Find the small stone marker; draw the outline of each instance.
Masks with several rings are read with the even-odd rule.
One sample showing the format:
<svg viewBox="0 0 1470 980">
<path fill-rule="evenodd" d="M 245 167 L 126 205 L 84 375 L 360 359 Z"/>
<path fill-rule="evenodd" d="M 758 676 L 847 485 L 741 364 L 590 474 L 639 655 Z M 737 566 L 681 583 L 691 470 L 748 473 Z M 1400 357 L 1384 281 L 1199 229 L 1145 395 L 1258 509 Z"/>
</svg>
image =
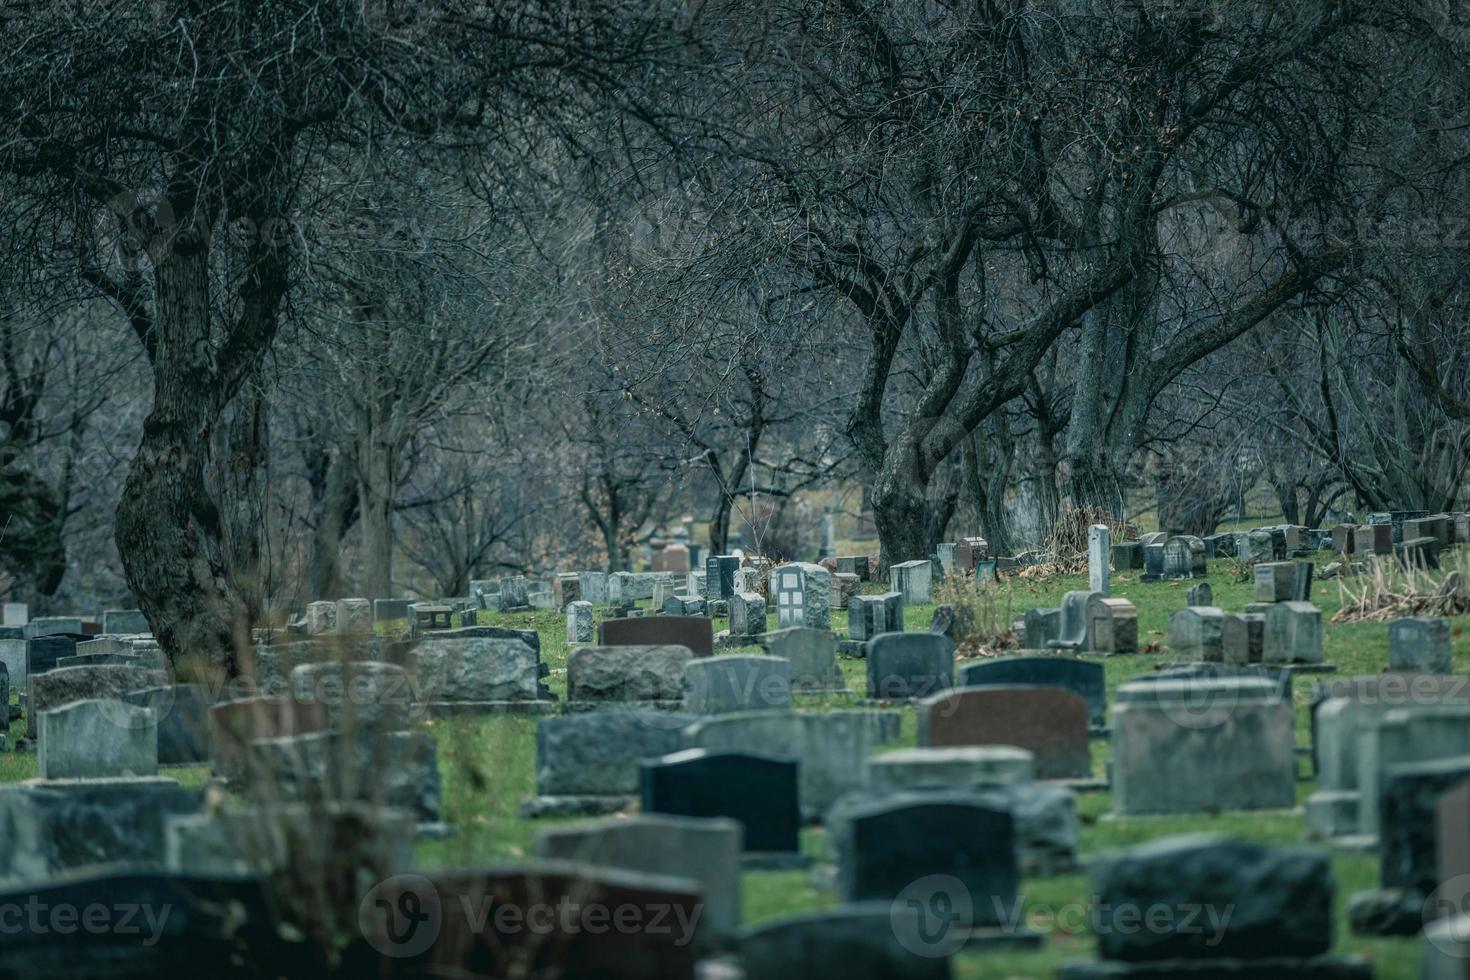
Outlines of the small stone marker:
<svg viewBox="0 0 1470 980">
<path fill-rule="evenodd" d="M 904 632 L 903 601 L 900 594 L 892 592 L 877 596 L 854 596 L 849 600 L 848 611 L 849 638 L 855 641 L 868 641 L 885 632 Z"/>
<path fill-rule="evenodd" d="M 1060 607 L 1053 608 L 1033 608 L 1025 613 L 1023 629 L 1023 648 L 1030 650 L 1043 650 L 1051 648 L 1061 637 L 1061 625 L 1062 611 Z"/>
<path fill-rule="evenodd" d="M 1082 649 L 1088 652 L 1106 654 L 1128 654 L 1138 652 L 1137 608 L 1131 601 L 1121 598 L 1109 598 L 1094 592 L 1088 599 L 1086 609 L 1086 635 Z"/>
<path fill-rule="evenodd" d="M 1452 640 L 1449 620 L 1441 618 L 1412 617 L 1392 621 L 1389 626 L 1389 670 L 1413 673 L 1450 674 L 1452 667 Z"/>
<path fill-rule="evenodd" d="M 1208 582 L 1202 582 L 1190 587 L 1187 592 L 1186 605 L 1190 607 L 1214 607 L 1212 588 Z"/>
<path fill-rule="evenodd" d="M 1112 549 L 1112 566 L 1119 571 L 1131 571 L 1144 569 L 1144 547 L 1140 541 L 1129 541 L 1115 544 Z"/>
<path fill-rule="evenodd" d="M 857 575 L 860 581 L 868 581 L 870 577 L 869 556 L 837 556 L 836 565 L 838 573 Z"/>
<path fill-rule="evenodd" d="M 766 632 L 766 599 L 757 592 L 737 592 L 730 596 L 729 605 L 730 636 L 732 640 L 739 638 L 754 638 Z"/>
<path fill-rule="evenodd" d="M 1323 662 L 1323 645 L 1321 613 L 1312 603 L 1292 601 L 1274 603 L 1267 611 L 1262 652 L 1262 663 L 1295 663 L 1314 664 Z"/>
<path fill-rule="evenodd" d="M 1169 620 L 1169 651 L 1175 660 L 1184 661 L 1223 662 L 1223 647 L 1222 632 L 1226 613 L 1217 607 L 1196 607 L 1190 606 L 1172 613 Z"/>
<path fill-rule="evenodd" d="M 744 830 L 744 851 L 761 853 L 793 853 L 799 850 L 800 811 L 796 762 L 743 753 L 692 749 L 641 762 L 639 769 L 642 812 L 699 817 L 729 817 L 741 823 Z"/>
<path fill-rule="evenodd" d="M 1259 564 L 1254 567 L 1254 601 L 1258 603 L 1272 603 L 1292 600 L 1294 592 L 1296 569 L 1295 563 L 1279 562 Z"/>
<path fill-rule="evenodd" d="M 932 588 L 933 566 L 929 560 L 922 559 L 895 564 L 889 567 L 890 583 L 893 590 L 903 596 L 904 605 L 921 605 L 933 603 Z"/>
<path fill-rule="evenodd" d="M 1109 595 L 1109 577 L 1110 531 L 1107 525 L 1096 524 L 1089 527 L 1088 546 L 1089 589 L 1105 596 Z"/>
</svg>

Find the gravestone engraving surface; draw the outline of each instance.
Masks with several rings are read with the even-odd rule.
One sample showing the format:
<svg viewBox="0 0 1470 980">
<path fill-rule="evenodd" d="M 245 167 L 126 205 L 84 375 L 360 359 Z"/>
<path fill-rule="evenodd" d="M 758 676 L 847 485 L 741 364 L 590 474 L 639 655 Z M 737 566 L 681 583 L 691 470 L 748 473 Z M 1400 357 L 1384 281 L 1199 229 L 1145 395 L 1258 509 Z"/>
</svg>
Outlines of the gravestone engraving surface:
<svg viewBox="0 0 1470 980">
<path fill-rule="evenodd" d="M 741 823 L 744 830 L 745 852 L 777 853 L 797 851 L 800 820 L 797 767 L 794 761 L 734 752 L 713 752 L 703 749 L 691 749 L 639 763 L 641 803 L 643 812 L 700 817 L 729 817 Z"/>
<path fill-rule="evenodd" d="M 921 747 L 940 747 L 970 745 L 1011 745 L 1033 753 L 1038 779 L 1082 779 L 1091 777 L 1088 705 L 1081 695 L 1065 688 L 1011 685 L 953 689 L 927 698 L 918 705 L 918 742 Z"/>
<path fill-rule="evenodd" d="M 1065 657 L 1014 656 L 993 658 L 961 666 L 958 676 L 958 688 L 998 686 L 1040 686 L 1066 689 L 1080 695 L 1087 705 L 1089 724 L 1094 727 L 1105 727 L 1107 705 L 1104 672 L 1102 664 Z"/>
<path fill-rule="evenodd" d="M 697 656 L 711 655 L 714 649 L 712 622 L 708 617 L 688 616 L 661 616 L 656 615 L 633 618 L 609 619 L 598 624 L 599 646 L 685 646 Z"/>
<path fill-rule="evenodd" d="M 952 685 L 953 671 L 953 643 L 946 637 L 934 634 L 889 632 L 880 635 L 868 641 L 867 658 L 867 696 L 879 699 L 914 699 L 927 697 Z"/>
</svg>

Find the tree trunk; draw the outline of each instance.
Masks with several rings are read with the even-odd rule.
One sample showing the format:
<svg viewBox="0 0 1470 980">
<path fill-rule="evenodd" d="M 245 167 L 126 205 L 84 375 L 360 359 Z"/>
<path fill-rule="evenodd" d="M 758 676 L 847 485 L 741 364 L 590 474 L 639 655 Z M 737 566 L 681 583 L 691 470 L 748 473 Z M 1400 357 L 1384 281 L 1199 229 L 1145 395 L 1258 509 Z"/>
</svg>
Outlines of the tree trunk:
<svg viewBox="0 0 1470 980">
<path fill-rule="evenodd" d="M 320 493 L 318 522 L 312 537 L 307 571 L 308 593 L 312 599 L 323 600 L 346 597 L 346 591 L 341 569 L 341 553 L 345 536 L 358 518 L 357 459 L 355 449 L 348 444 L 326 462 Z"/>
<path fill-rule="evenodd" d="M 249 642 L 248 622 L 230 596 L 224 566 L 219 515 L 206 483 L 211 435 L 225 400 L 207 342 L 210 332 L 207 254 L 203 245 L 181 235 L 170 255 L 158 263 L 155 272 L 156 308 L 153 343 L 154 405 L 144 424 L 140 446 L 131 464 L 116 513 L 115 536 L 127 580 L 160 644 L 177 667 L 184 658 L 235 671 L 235 638 Z"/>
<path fill-rule="evenodd" d="M 916 448 L 912 442 L 900 439 L 891 445 L 873 488 L 873 503 L 880 544 L 880 570 L 885 573 L 892 564 L 927 558 L 933 545 L 927 538 L 930 512 L 925 485 L 917 465 Z"/>
<path fill-rule="evenodd" d="M 359 505 L 363 545 L 361 589 L 366 598 L 391 598 L 394 594 L 392 590 L 393 533 L 392 524 L 396 472 L 391 449 L 376 438 L 375 429 L 360 457 Z"/>
<path fill-rule="evenodd" d="M 215 472 L 215 492 L 221 515 L 224 566 L 228 571 L 230 588 L 251 623 L 257 623 L 269 586 L 264 558 L 265 550 L 264 480 L 268 457 L 267 415 L 258 376 L 252 376 L 226 409 L 226 421 L 220 427 L 220 439 L 214 455 L 219 462 Z"/>
</svg>

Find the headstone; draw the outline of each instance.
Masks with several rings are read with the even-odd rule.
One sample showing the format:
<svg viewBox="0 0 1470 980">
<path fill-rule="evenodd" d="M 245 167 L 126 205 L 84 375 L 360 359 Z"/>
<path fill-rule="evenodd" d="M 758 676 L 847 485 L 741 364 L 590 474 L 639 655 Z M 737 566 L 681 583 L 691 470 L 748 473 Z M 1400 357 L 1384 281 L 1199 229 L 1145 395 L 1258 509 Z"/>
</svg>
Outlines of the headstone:
<svg viewBox="0 0 1470 980">
<path fill-rule="evenodd" d="M 789 759 L 797 762 L 802 810 L 807 819 L 819 819 L 842 795 L 863 789 L 865 761 L 880 743 L 897 741 L 900 735 L 899 715 L 887 712 L 841 710 L 818 712 L 770 711 L 738 713 L 705 719 L 685 730 L 689 746 L 711 750 L 732 751 Z"/>
<path fill-rule="evenodd" d="M 943 747 L 965 745 L 1011 745 L 1033 753 L 1038 779 L 1090 779 L 1089 718 L 1087 702 L 1079 695 L 1063 688 L 1010 685 L 975 688 L 961 688 L 934 695 L 918 704 L 918 743 L 924 747 Z"/>
<path fill-rule="evenodd" d="M 260 739 L 252 741 L 242 783 L 247 796 L 266 802 L 362 802 L 410 811 L 420 823 L 438 823 L 441 819 L 443 790 L 435 738 L 423 731 L 386 733 L 370 740 L 331 731 Z"/>
<path fill-rule="evenodd" d="M 328 714 L 325 706 L 317 702 L 301 702 L 291 698 L 254 697 L 215 704 L 209 708 L 209 726 L 213 773 L 228 779 L 237 780 L 245 776 L 249 761 L 249 747 L 255 740 L 313 732 L 325 732 L 328 727 Z"/>
<path fill-rule="evenodd" d="M 952 686 L 954 643 L 944 636 L 925 633 L 890 632 L 881 634 L 867 642 L 867 697 L 885 700 L 918 699 L 927 697 Z"/>
<path fill-rule="evenodd" d="M 1372 836 L 1381 833 L 1379 806 L 1386 773 L 1397 766 L 1470 755 L 1470 709 L 1418 707 L 1391 710 L 1359 738 L 1359 816 L 1357 830 L 1359 834 Z"/>
<path fill-rule="evenodd" d="M 208 762 L 210 755 L 208 711 L 211 703 L 208 689 L 200 683 L 147 688 L 129 692 L 122 697 L 127 704 L 154 710 L 157 720 L 156 738 L 157 746 L 157 760 L 160 765 L 193 764 Z"/>
<path fill-rule="evenodd" d="M 1281 562 L 1257 564 L 1254 568 L 1254 600 L 1259 603 L 1272 603 L 1293 600 L 1296 575 L 1296 563 Z"/>
<path fill-rule="evenodd" d="M 1061 609 L 1059 638 L 1049 643 L 1050 648 L 1082 651 L 1086 649 L 1088 633 L 1088 611 L 1090 603 L 1097 594 L 1084 591 L 1073 591 L 1065 594 Z"/>
<path fill-rule="evenodd" d="M 860 581 L 868 581 L 870 577 L 869 562 L 868 556 L 837 556 L 836 561 L 837 572 L 857 575 Z"/>
<path fill-rule="evenodd" d="M 125 776 L 154 776 L 157 771 L 157 717 L 151 709 L 136 707 L 114 700 L 81 700 L 40 712 L 37 774 L 40 779 L 86 779 Z"/>
<path fill-rule="evenodd" d="M 1179 535 L 1169 538 L 1164 544 L 1162 577 L 1166 579 L 1184 579 L 1202 577 L 1206 574 L 1206 563 L 1203 543 L 1198 537 Z"/>
<path fill-rule="evenodd" d="M 926 559 L 893 564 L 889 569 L 891 586 L 894 592 L 901 594 L 905 605 L 924 605 L 933 602 L 932 585 L 932 563 Z"/>
<path fill-rule="evenodd" d="M 574 602 L 583 601 L 582 588 L 582 579 L 580 573 L 559 573 L 553 576 L 552 584 L 556 607 L 562 609 Z"/>
<path fill-rule="evenodd" d="M 1103 855 L 1093 863 L 1092 878 L 1099 955 L 1119 966 L 1117 971 L 1073 974 L 1064 968 L 1060 976 L 1188 976 L 1196 972 L 1213 977 L 1286 976 L 1357 977 L 1369 974 L 1344 968 L 1312 972 L 1304 962 L 1328 952 L 1333 942 L 1333 877 L 1327 855 L 1313 850 L 1281 848 L 1201 834 L 1166 838 Z M 1196 921 L 1214 912 L 1210 923 Z"/>
<path fill-rule="evenodd" d="M 791 664 L 782 658 L 764 655 L 747 655 L 737 654 L 693 659 L 687 662 L 684 669 L 684 692 L 685 710 L 691 714 L 707 715 L 790 707 L 792 691 Z"/>
<path fill-rule="evenodd" d="M 81 636 L 86 636 L 82 619 L 78 617 L 43 617 L 31 619 L 24 627 L 26 638 L 32 639 L 59 634 L 67 634 Z"/>
<path fill-rule="evenodd" d="M 1027 611 L 1024 618 L 1023 633 L 1023 648 L 1033 650 L 1042 650 L 1051 648 L 1061 637 L 1061 627 L 1062 611 L 1060 607 L 1054 608 L 1034 608 Z"/>
<path fill-rule="evenodd" d="M 1406 569 L 1417 570 L 1434 570 L 1440 567 L 1439 558 L 1440 544 L 1436 538 L 1423 536 L 1406 540 L 1394 547 L 1401 566 Z"/>
<path fill-rule="evenodd" d="M 827 570 L 818 565 L 802 563 L 793 563 L 777 567 L 771 572 L 774 584 L 778 628 L 801 626 L 823 629 L 830 628 L 830 610 L 831 576 Z"/>
<path fill-rule="evenodd" d="M 406 599 L 375 599 L 372 604 L 373 608 L 373 618 L 375 623 L 387 622 L 407 619 L 410 601 Z"/>
<path fill-rule="evenodd" d="M 105 665 L 101 666 L 61 668 L 41 673 L 33 673 L 29 680 L 27 708 L 28 733 L 32 738 L 37 735 L 36 720 L 40 714 L 73 701 L 119 699 L 128 691 L 166 683 L 166 672 L 125 665 Z"/>
<path fill-rule="evenodd" d="M 10 690 L 24 691 L 27 686 L 28 659 L 28 642 L 23 636 L 18 628 L 0 627 L 0 664 L 5 667 Z"/>
<path fill-rule="evenodd" d="M 572 601 L 566 605 L 566 618 L 567 640 L 569 645 L 592 643 L 594 635 L 594 608 L 592 603 L 587 601 Z"/>
<path fill-rule="evenodd" d="M 4 603 L 3 608 L 3 616 L 0 616 L 0 625 L 22 627 L 27 626 L 29 622 L 28 606 L 24 603 Z"/>
<path fill-rule="evenodd" d="M 755 592 L 735 592 L 729 599 L 730 638 L 754 638 L 764 633 L 766 628 L 766 606 L 764 597 Z"/>
<path fill-rule="evenodd" d="M 1229 664 L 1242 665 L 1262 662 L 1265 630 L 1266 616 L 1260 613 L 1232 614 L 1226 613 L 1221 624 L 1220 635 L 1222 662 Z"/>
<path fill-rule="evenodd" d="M 832 588 L 831 609 L 845 611 L 851 598 L 859 594 L 860 581 L 855 574 L 838 572 L 832 576 Z"/>
<path fill-rule="evenodd" d="M 1378 810 L 1380 830 L 1379 875 L 1381 887 L 1412 890 L 1422 896 L 1430 896 L 1438 886 L 1438 855 L 1436 851 L 1436 816 L 1439 797 L 1470 778 L 1470 755 L 1391 766 L 1382 774 Z"/>
<path fill-rule="evenodd" d="M 855 641 L 868 641 L 885 632 L 902 632 L 904 628 L 902 595 L 896 593 L 888 593 L 878 596 L 854 596 L 849 600 L 848 615 L 849 637 Z"/>
<path fill-rule="evenodd" d="M 337 619 L 338 609 L 336 601 L 317 601 L 306 604 L 306 633 L 310 636 L 315 636 L 332 634 L 337 631 Z"/>
<path fill-rule="evenodd" d="M 1447 674 L 1452 671 L 1452 641 L 1450 623 L 1446 618 L 1411 617 L 1392 621 L 1389 625 L 1389 670 L 1397 672 Z"/>
<path fill-rule="evenodd" d="M 962 929 L 1009 923 L 1017 900 L 1019 873 L 1014 842 L 1014 820 L 1007 810 L 985 806 L 972 795 L 960 792 L 941 794 L 902 794 L 845 806 L 831 820 L 831 847 L 836 857 L 838 898 L 847 902 L 876 901 L 900 903 L 914 882 L 936 876 L 957 881 L 956 889 L 969 896 L 969 921 L 957 922 Z"/>
<path fill-rule="evenodd" d="M 578 573 L 581 593 L 581 598 L 594 603 L 594 605 L 608 602 L 608 573 L 599 571 L 583 571 Z"/>
<path fill-rule="evenodd" d="M 132 609 L 128 610 L 107 610 L 103 611 L 102 630 L 105 635 L 134 635 L 151 633 L 151 627 L 141 610 Z"/>
<path fill-rule="evenodd" d="M 570 654 L 567 661 L 567 694 L 569 702 L 608 702 L 679 701 L 685 694 L 685 668 L 696 658 L 687 647 L 676 645 L 651 646 L 601 646 L 579 648 Z"/>
<path fill-rule="evenodd" d="M 508 611 L 529 608 L 529 583 L 527 577 L 522 575 L 504 576 L 499 580 L 500 588 L 500 611 Z"/>
<path fill-rule="evenodd" d="M 797 852 L 800 821 L 797 764 L 792 761 L 736 752 L 713 752 L 703 749 L 690 749 L 639 763 L 641 807 L 643 812 L 698 817 L 729 817 L 743 824 L 745 852 L 771 853 Z"/>
<path fill-rule="evenodd" d="M 1163 580 L 1166 565 L 1165 558 L 1165 546 L 1161 543 L 1143 545 L 1143 572 L 1139 581 L 1148 582 Z"/>
<path fill-rule="evenodd" d="M 973 571 L 979 563 L 990 558 L 988 543 L 983 537 L 975 537 L 963 537 L 955 544 L 954 563 L 956 568 L 963 571 Z"/>
<path fill-rule="evenodd" d="M 952 976 L 948 954 L 965 940 L 954 919 L 929 911 L 921 902 L 919 908 L 894 906 L 890 901 L 844 905 L 763 922 L 747 930 L 740 941 L 744 980 L 787 980 L 796 976 L 808 980 L 948 980 Z"/>
<path fill-rule="evenodd" d="M 686 647 L 698 656 L 711 655 L 714 649 L 712 622 L 708 617 L 656 615 L 633 618 L 607 619 L 598 624 L 599 644 L 603 646 L 665 646 L 672 645 Z"/>
<path fill-rule="evenodd" d="M 1128 541 L 1115 544 L 1112 548 L 1112 566 L 1119 571 L 1132 571 L 1144 569 L 1144 550 L 1142 544 L 1137 541 Z"/>
<path fill-rule="evenodd" d="M 1183 661 L 1223 662 L 1223 647 L 1222 632 L 1226 615 L 1223 610 L 1213 607 L 1191 607 L 1175 611 L 1169 618 L 1169 650 L 1174 660 Z"/>
<path fill-rule="evenodd" d="M 86 642 L 89 638 L 83 633 L 49 633 L 33 637 L 29 640 L 27 650 L 27 666 L 23 674 L 30 677 L 56 669 L 60 660 L 75 655 L 77 643 Z"/>
<path fill-rule="evenodd" d="M 1293 592 L 1293 601 L 1306 602 L 1310 599 L 1315 567 L 1313 563 L 1309 561 L 1296 562 Z"/>
<path fill-rule="evenodd" d="M 1323 662 L 1323 645 L 1321 611 L 1308 602 L 1287 601 L 1273 604 L 1266 613 L 1262 652 L 1262 663 L 1304 663 L 1311 664 Z"/>
<path fill-rule="evenodd" d="M 1394 538 L 1392 526 L 1386 523 L 1357 526 L 1356 532 L 1355 553 L 1362 555 L 1388 555 L 1393 553 Z"/>
<path fill-rule="evenodd" d="M 330 662 L 299 665 L 291 669 L 289 680 L 292 696 L 299 701 L 316 701 L 326 706 L 329 730 L 339 732 L 352 732 L 370 738 L 386 732 L 402 730 L 408 726 L 413 706 L 414 694 L 408 671 L 394 664 L 371 661 Z"/>
<path fill-rule="evenodd" d="M 1128 683 L 1118 689 L 1112 712 L 1112 783 L 1114 812 L 1129 815 L 1288 808 L 1294 805 L 1296 772 L 1292 705 L 1279 697 L 1269 682 L 1243 678 L 1211 680 L 1160 681 L 1144 684 Z"/>
<path fill-rule="evenodd" d="M 1110 531 L 1107 525 L 1096 524 L 1089 527 L 1088 548 L 1089 584 L 1090 591 L 1101 593 L 1106 597 L 1109 593 L 1109 575 Z"/>
<path fill-rule="evenodd" d="M 638 760 L 667 755 L 685 747 L 684 729 L 697 720 L 691 716 L 656 710 L 636 709 L 568 715 L 541 719 L 536 726 L 536 792 L 544 797 L 632 797 L 639 792 Z"/>
<path fill-rule="evenodd" d="M 1130 601 L 1123 598 L 1109 598 L 1093 592 L 1088 600 L 1086 610 L 1087 621 L 1086 636 L 1083 649 L 1089 652 L 1107 654 L 1129 654 L 1138 652 L 1137 607 Z"/>
<path fill-rule="evenodd" d="M 455 635 L 419 643 L 408 656 L 415 700 L 422 702 L 432 713 L 441 705 L 478 703 L 486 705 L 544 700 L 540 685 L 540 660 L 536 649 L 522 639 L 489 635 Z"/>
<path fill-rule="evenodd" d="M 1356 532 L 1357 525 L 1344 523 L 1335 525 L 1331 531 L 1331 548 L 1334 553 L 1340 555 L 1351 555 L 1355 553 L 1357 537 Z"/>
<path fill-rule="evenodd" d="M 1080 695 L 1087 705 L 1089 726 L 1096 728 L 1105 727 L 1107 705 L 1104 669 L 1099 663 L 1058 656 L 1010 656 L 993 658 L 963 665 L 958 674 L 958 688 L 1010 686 L 1061 688 Z"/>
<path fill-rule="evenodd" d="M 765 634 L 761 642 L 766 653 L 790 662 L 791 686 L 793 691 L 806 693 L 846 691 L 846 683 L 836 661 L 836 639 L 830 631 L 799 627 L 794 627 Z"/>
<path fill-rule="evenodd" d="M 739 556 L 723 555 L 711 555 L 706 560 L 705 571 L 706 597 L 712 600 L 729 598 L 735 592 L 734 575 L 740 567 L 740 560 Z"/>
<path fill-rule="evenodd" d="M 651 814 L 640 814 L 555 828 L 538 834 L 536 849 L 540 857 L 689 879 L 699 882 L 703 897 L 703 922 L 716 937 L 731 938 L 738 932 L 741 912 L 740 861 L 744 828 L 735 820 L 723 818 L 696 818 Z"/>
<path fill-rule="evenodd" d="M 687 574 L 690 569 L 690 552 L 688 547 L 682 544 L 675 543 L 667 546 L 654 555 L 651 567 L 652 571 L 667 572 L 673 572 L 677 574 Z"/>
<path fill-rule="evenodd" d="M 370 600 L 363 598 L 339 599 L 336 604 L 336 632 L 346 635 L 371 635 L 373 631 L 372 605 Z"/>
</svg>

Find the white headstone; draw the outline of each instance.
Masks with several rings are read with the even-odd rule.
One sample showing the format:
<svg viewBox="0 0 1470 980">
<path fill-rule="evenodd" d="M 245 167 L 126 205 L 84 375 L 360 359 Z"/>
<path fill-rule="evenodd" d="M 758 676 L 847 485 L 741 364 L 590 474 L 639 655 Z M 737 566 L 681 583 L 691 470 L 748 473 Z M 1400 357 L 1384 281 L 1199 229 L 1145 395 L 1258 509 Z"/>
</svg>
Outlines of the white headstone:
<svg viewBox="0 0 1470 980">
<path fill-rule="evenodd" d="M 1109 595 L 1110 530 L 1107 526 L 1098 524 L 1089 527 L 1088 547 L 1089 591 L 1101 593 L 1104 597 Z"/>
</svg>

